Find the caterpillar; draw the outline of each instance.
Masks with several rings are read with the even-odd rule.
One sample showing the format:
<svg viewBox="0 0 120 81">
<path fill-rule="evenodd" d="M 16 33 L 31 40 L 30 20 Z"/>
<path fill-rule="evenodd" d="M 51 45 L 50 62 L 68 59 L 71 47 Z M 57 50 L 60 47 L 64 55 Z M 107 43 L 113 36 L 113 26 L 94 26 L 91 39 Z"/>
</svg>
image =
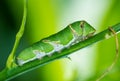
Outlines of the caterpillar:
<svg viewBox="0 0 120 81">
<path fill-rule="evenodd" d="M 77 21 L 75 22 L 74 22 L 70 24 L 64 29 L 55 34 L 52 35 L 48 37 L 41 40 L 27 48 L 20 53 L 17 58 L 17 63 L 20 67 L 21 66 L 26 63 L 30 62 L 37 59 L 41 60 L 43 57 L 48 56 L 49 56 L 49 57 L 53 55 L 54 52 L 61 52 L 63 49 L 68 48 L 68 49 L 73 45 L 85 40 L 90 37 L 94 35 L 92 34 L 94 34 L 96 30 L 89 24 L 85 21 Z"/>
</svg>

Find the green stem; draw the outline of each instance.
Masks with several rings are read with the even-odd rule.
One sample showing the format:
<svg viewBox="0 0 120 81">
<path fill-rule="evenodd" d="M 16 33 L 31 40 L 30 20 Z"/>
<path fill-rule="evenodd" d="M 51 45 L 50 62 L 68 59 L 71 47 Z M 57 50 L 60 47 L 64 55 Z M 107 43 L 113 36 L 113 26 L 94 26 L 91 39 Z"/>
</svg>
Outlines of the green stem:
<svg viewBox="0 0 120 81">
<path fill-rule="evenodd" d="M 22 66 L 15 66 L 14 68 L 8 69 L 3 70 L 0 74 L 0 81 L 9 80 L 15 77 L 28 71 L 32 70 L 36 68 L 44 65 L 45 64 L 51 62 L 49 61 L 53 61 L 59 58 L 64 57 L 67 55 L 68 55 L 76 51 L 88 46 L 101 40 L 106 39 L 112 37 L 112 32 L 108 29 L 107 29 L 103 31 L 84 41 L 83 41 L 72 46 L 68 49 L 67 48 L 61 51 L 63 52 L 59 53 L 55 52 L 57 53 L 55 53 L 50 57 L 47 56 L 40 60 L 38 60 L 38 59 L 25 64 Z M 120 31 L 120 23 L 118 24 L 117 24 L 112 27 L 111 28 L 117 33 L 119 33 Z M 1 76 L 2 74 L 2 78 Z"/>
<path fill-rule="evenodd" d="M 16 39 L 12 50 L 10 54 L 6 63 L 6 67 L 9 68 L 11 68 L 12 67 L 14 63 L 14 59 L 17 48 L 19 44 L 21 38 L 24 32 L 24 30 L 25 26 L 24 28 L 26 21 L 26 17 L 27 13 L 26 10 L 27 12 L 26 5 L 26 0 L 24 0 L 24 9 L 23 16 L 22 23 L 18 32 L 16 35 Z"/>
</svg>

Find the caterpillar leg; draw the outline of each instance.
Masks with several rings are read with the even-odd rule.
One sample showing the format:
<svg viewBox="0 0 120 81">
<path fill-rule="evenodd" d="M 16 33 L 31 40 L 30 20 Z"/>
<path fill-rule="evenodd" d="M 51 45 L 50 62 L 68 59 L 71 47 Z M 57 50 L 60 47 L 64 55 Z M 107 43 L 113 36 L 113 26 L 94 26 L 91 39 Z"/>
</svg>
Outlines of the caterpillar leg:
<svg viewBox="0 0 120 81">
<path fill-rule="evenodd" d="M 111 71 L 112 69 L 115 65 L 119 57 L 119 44 L 117 35 L 115 31 L 114 32 L 114 28 L 113 30 L 110 26 L 109 29 L 111 31 L 115 38 L 116 48 L 116 55 L 113 62 L 112 63 L 107 69 L 96 81 L 99 81 L 106 76 L 109 71 L 110 73 L 110 69 Z"/>
</svg>

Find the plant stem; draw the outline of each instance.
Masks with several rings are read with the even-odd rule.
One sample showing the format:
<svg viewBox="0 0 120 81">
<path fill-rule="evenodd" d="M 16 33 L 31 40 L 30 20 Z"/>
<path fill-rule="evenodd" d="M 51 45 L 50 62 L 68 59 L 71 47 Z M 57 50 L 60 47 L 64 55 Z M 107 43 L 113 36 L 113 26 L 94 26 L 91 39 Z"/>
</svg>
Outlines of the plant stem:
<svg viewBox="0 0 120 81">
<path fill-rule="evenodd" d="M 23 36 L 25 27 L 26 19 L 27 12 L 26 5 L 26 0 L 24 0 L 24 9 L 22 22 L 19 30 L 17 34 L 16 35 L 16 39 L 12 50 L 10 54 L 6 63 L 6 67 L 9 68 L 11 68 L 13 65 L 15 59 L 13 58 L 15 58 L 15 54 L 20 41 L 21 37 Z"/>
<path fill-rule="evenodd" d="M 57 52 L 55 53 L 50 57 L 47 56 L 40 60 L 36 59 L 37 60 L 32 61 L 21 66 L 16 66 L 10 69 L 5 69 L 1 72 L 0 73 L 0 81 L 9 80 L 28 71 L 32 70 L 36 68 L 44 65 L 45 64 L 51 62 L 49 61 L 53 61 L 59 58 L 65 57 L 66 56 L 74 52 L 90 45 L 104 39 L 107 39 L 113 36 L 112 32 L 108 29 L 105 30 L 97 34 L 92 37 L 91 36 L 88 40 L 87 38 L 86 40 L 76 44 L 72 46 L 68 49 L 67 48 L 61 51 L 61 53 L 57 53 Z M 111 28 L 117 33 L 119 33 L 120 31 L 120 23 L 118 24 L 117 24 L 112 27 Z"/>
</svg>

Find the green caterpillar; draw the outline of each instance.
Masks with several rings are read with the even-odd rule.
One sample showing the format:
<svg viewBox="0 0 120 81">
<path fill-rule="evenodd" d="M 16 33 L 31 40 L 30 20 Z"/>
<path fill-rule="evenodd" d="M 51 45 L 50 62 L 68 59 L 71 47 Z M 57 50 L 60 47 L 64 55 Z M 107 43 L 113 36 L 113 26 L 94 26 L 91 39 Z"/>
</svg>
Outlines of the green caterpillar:
<svg viewBox="0 0 120 81">
<path fill-rule="evenodd" d="M 18 55 L 17 60 L 18 65 L 21 66 L 24 64 L 37 59 L 41 59 L 45 56 L 52 56 L 54 52 L 61 52 L 63 49 L 68 48 L 75 44 L 80 42 L 92 36 L 93 36 L 94 32 L 95 34 L 95 29 L 85 21 L 77 21 L 73 23 L 68 25 L 66 28 L 59 32 L 55 34 L 50 36 L 47 38 L 45 38 L 34 44 L 30 47 L 24 50 Z"/>
</svg>

